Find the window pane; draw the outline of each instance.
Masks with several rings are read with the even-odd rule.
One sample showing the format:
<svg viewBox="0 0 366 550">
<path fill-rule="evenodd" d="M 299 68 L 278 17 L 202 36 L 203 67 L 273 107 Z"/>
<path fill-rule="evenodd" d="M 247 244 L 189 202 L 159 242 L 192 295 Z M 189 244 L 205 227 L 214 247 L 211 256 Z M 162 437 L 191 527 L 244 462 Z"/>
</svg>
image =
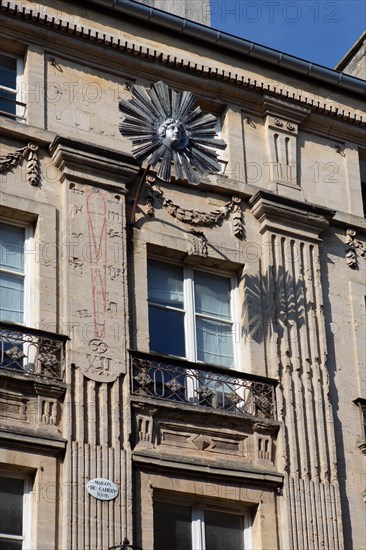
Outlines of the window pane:
<svg viewBox="0 0 366 550">
<path fill-rule="evenodd" d="M 172 307 L 183 308 L 184 299 L 183 298 L 183 273 L 181 267 L 155 261 L 150 261 L 148 269 L 148 301 L 163 305 L 167 305 Z"/>
<path fill-rule="evenodd" d="M 24 279 L 15 275 L 10 275 L 0 272 L 0 319 L 22 324 L 23 320 L 24 298 Z"/>
<path fill-rule="evenodd" d="M 205 510 L 205 526 L 206 550 L 244 550 L 244 538 L 243 519 L 241 516 L 227 513 Z"/>
<path fill-rule="evenodd" d="M 156 502 L 154 505 L 154 550 L 189 550 L 192 548 L 191 529 L 191 508 L 187 506 Z"/>
<path fill-rule="evenodd" d="M 16 93 L 9 92 L 1 90 L 0 91 L 0 111 L 3 111 L 7 113 L 15 115 L 16 113 Z"/>
<path fill-rule="evenodd" d="M 15 89 L 16 87 L 16 78 L 17 70 L 16 65 L 17 63 L 16 58 L 7 56 L 0 53 L 0 85 Z"/>
<path fill-rule="evenodd" d="M 181 357 L 185 357 L 185 346 L 184 323 L 184 313 L 159 308 L 154 306 L 149 306 L 149 323 L 150 345 L 150 351 L 168 355 L 175 355 Z"/>
<path fill-rule="evenodd" d="M 231 319 L 230 300 L 230 294 L 231 288 L 229 279 L 224 277 L 219 277 L 212 275 L 199 272 L 195 272 L 195 309 L 196 313 L 200 313 L 206 315 L 210 315 L 226 319 Z"/>
<path fill-rule="evenodd" d="M 23 500 L 24 486 L 24 480 L 12 478 L 0 477 L 0 507 L 1 511 L 0 516 L 0 532 L 4 534 L 17 535 L 22 535 Z M 2 539 L 0 548 L 3 548 L 4 541 Z"/>
<path fill-rule="evenodd" d="M 197 359 L 200 361 L 232 368 L 234 363 L 233 356 L 233 342 L 232 325 L 208 320 L 196 316 Z"/>
<path fill-rule="evenodd" d="M 24 271 L 24 248 L 25 232 L 24 228 L 18 227 L 3 223 L 0 223 L 0 268 L 5 268 L 16 272 L 23 273 Z"/>
<path fill-rule="evenodd" d="M 22 541 L 9 540 L 3 539 L 0 536 L 0 549 L 3 550 L 22 550 Z"/>
</svg>

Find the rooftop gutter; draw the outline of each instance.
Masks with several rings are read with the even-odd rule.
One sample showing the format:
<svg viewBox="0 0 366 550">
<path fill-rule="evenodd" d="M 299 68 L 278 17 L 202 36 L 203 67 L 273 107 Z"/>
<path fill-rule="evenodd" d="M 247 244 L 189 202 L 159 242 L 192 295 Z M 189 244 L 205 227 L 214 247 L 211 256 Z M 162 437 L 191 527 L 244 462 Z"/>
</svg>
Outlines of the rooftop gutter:
<svg viewBox="0 0 366 550">
<path fill-rule="evenodd" d="M 89 0 L 89 4 L 94 4 L 116 12 L 121 15 L 132 17 L 146 23 L 154 25 L 171 32 L 182 36 L 188 39 L 193 38 L 215 47 L 222 48 L 233 53 L 247 56 L 259 62 L 266 62 L 284 70 L 289 70 L 302 76 L 312 78 L 326 85 L 333 86 L 357 94 L 366 95 L 366 81 L 348 75 L 270 48 L 261 45 L 186 19 L 139 3 L 132 0 Z"/>
</svg>

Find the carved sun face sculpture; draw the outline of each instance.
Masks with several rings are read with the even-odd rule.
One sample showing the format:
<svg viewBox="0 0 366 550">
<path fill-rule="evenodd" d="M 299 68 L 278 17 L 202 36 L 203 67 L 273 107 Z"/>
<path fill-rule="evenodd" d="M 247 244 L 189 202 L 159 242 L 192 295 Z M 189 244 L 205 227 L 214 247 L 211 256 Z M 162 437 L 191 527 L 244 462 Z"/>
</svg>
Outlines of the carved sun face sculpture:
<svg viewBox="0 0 366 550">
<path fill-rule="evenodd" d="M 179 93 L 170 89 L 165 83 L 160 81 L 147 90 L 141 86 L 132 86 L 132 99 L 128 100 L 121 99 L 119 106 L 121 111 L 125 116 L 120 125 L 121 134 L 129 138 L 133 143 L 132 152 L 133 156 L 141 162 L 146 160 L 151 167 L 159 165 L 157 177 L 165 181 L 170 181 L 172 164 L 174 165 L 176 177 L 180 179 L 187 179 L 189 183 L 199 184 L 205 172 L 220 172 L 220 165 L 217 160 L 217 149 L 224 149 L 227 145 L 221 140 L 216 138 L 215 128 L 217 120 L 213 114 L 203 113 L 199 107 L 194 108 L 195 98 L 191 92 L 186 92 Z"/>
<path fill-rule="evenodd" d="M 182 123 L 178 120 L 171 119 L 167 119 L 160 127 L 158 131 L 161 138 L 161 142 L 167 147 L 177 151 L 182 150 L 188 145 L 189 139 Z"/>
</svg>

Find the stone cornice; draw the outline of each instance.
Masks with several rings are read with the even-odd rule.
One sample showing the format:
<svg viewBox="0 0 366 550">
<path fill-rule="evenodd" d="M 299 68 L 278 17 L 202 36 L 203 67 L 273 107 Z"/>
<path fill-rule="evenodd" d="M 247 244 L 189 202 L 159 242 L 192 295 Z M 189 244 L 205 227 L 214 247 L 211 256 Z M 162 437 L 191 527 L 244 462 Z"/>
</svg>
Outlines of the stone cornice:
<svg viewBox="0 0 366 550">
<path fill-rule="evenodd" d="M 27 432 L 25 429 L 13 428 L 2 426 L 0 429 L 0 439 L 2 447 L 5 448 L 9 447 L 13 449 L 15 448 L 29 452 L 29 448 L 34 452 L 41 452 L 47 455 L 55 456 L 66 450 L 66 440 L 60 437 L 56 437 L 44 436 L 40 434 Z"/>
<path fill-rule="evenodd" d="M 136 44 L 96 30 L 79 25 L 58 17 L 50 17 L 45 13 L 10 2 L 1 2 L 1 12 L 17 19 L 21 19 L 36 25 L 45 27 L 66 35 L 107 48 L 120 51 L 130 56 L 146 60 L 155 64 L 174 69 L 207 79 L 221 81 L 236 87 L 247 89 L 289 100 L 310 109 L 314 112 L 318 112 L 342 121 L 362 126 L 366 125 L 363 117 L 349 111 L 342 110 L 330 104 L 322 103 L 313 98 L 307 97 L 302 90 L 297 93 L 278 88 L 278 84 L 270 84 L 229 71 L 216 69 L 204 64 L 199 64 L 150 48 Z"/>
<path fill-rule="evenodd" d="M 290 120 L 299 124 L 311 113 L 311 109 L 309 107 L 305 107 L 295 103 L 286 101 L 277 97 L 267 96 L 269 95 L 264 95 L 263 100 L 263 114 L 276 116 L 281 115 Z"/>
<path fill-rule="evenodd" d="M 163 468 L 168 468 L 172 470 L 189 472 L 192 474 L 204 475 L 211 478 L 232 478 L 244 480 L 249 484 L 261 484 L 261 486 L 276 488 L 282 486 L 283 480 L 283 475 L 275 470 L 269 471 L 256 469 L 243 462 L 236 462 L 232 464 L 227 460 L 225 464 L 207 464 L 207 459 L 203 460 L 194 460 L 187 456 L 163 454 L 152 450 L 134 450 L 132 456 L 133 461 L 142 467 L 144 465 L 148 467 Z"/>
<path fill-rule="evenodd" d="M 290 234 L 298 238 L 302 238 L 308 240 L 319 241 L 319 234 L 327 228 L 331 219 L 333 218 L 335 211 L 297 201 L 278 195 L 263 191 L 259 191 L 250 199 L 249 204 L 254 215 L 261 225 L 260 231 L 263 235 L 266 231 L 271 231 L 275 233 Z"/>
<path fill-rule="evenodd" d="M 23 142 L 26 141 L 31 141 L 36 143 L 40 146 L 48 146 L 55 138 L 57 134 L 25 123 L 16 121 L 4 116 L 0 116 L 0 129 L 2 136 L 5 136 L 11 139 L 18 139 Z"/>
<path fill-rule="evenodd" d="M 104 148 L 91 145 L 84 142 L 57 137 L 50 146 L 50 152 L 53 160 L 56 166 L 62 172 L 61 179 L 61 183 L 65 180 L 83 184 L 106 187 L 120 193 L 126 193 L 126 184 L 132 182 L 139 172 L 140 167 L 132 157 Z"/>
</svg>

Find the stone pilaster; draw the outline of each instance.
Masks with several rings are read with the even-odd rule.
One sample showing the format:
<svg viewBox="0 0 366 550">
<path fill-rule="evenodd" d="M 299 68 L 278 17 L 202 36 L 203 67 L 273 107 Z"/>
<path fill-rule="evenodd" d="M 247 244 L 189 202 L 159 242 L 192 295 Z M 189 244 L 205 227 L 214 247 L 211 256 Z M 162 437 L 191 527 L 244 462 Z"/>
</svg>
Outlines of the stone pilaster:
<svg viewBox="0 0 366 550">
<path fill-rule="evenodd" d="M 59 169 L 62 186 L 62 204 L 60 208 L 60 233 L 62 240 L 62 291 L 63 295 L 61 316 L 65 327 L 72 338 L 68 356 L 67 375 L 68 391 L 64 430 L 68 443 L 62 476 L 66 480 L 63 505 L 67 524 L 62 541 L 62 548 L 107 548 L 121 541 L 128 535 L 131 539 L 129 514 L 130 486 L 126 481 L 128 466 L 125 454 L 124 438 L 128 431 L 129 415 L 123 382 L 127 371 L 129 341 L 128 320 L 125 195 L 127 191 L 126 186 L 138 174 L 138 168 L 134 162 L 114 152 L 67 140 L 57 139 L 50 147 L 55 166 Z M 120 489 L 119 497 L 112 501 L 97 500 L 86 492 L 86 482 L 97 477 L 112 480 Z"/>
<path fill-rule="evenodd" d="M 264 341 L 270 377 L 279 379 L 277 398 L 279 419 L 283 422 L 279 437 L 278 469 L 285 471 L 283 509 L 287 523 L 288 539 L 281 542 L 286 547 L 297 549 L 322 548 L 343 549 L 342 522 L 337 474 L 333 413 L 329 399 L 329 380 L 327 368 L 327 347 L 320 275 L 320 267 L 318 246 L 320 241 L 319 234 L 327 227 L 333 211 L 309 206 L 268 193 L 259 192 L 250 201 L 253 214 L 259 220 L 263 246 L 267 253 L 263 255 L 261 279 L 265 282 L 262 296 L 265 302 Z"/>
</svg>

